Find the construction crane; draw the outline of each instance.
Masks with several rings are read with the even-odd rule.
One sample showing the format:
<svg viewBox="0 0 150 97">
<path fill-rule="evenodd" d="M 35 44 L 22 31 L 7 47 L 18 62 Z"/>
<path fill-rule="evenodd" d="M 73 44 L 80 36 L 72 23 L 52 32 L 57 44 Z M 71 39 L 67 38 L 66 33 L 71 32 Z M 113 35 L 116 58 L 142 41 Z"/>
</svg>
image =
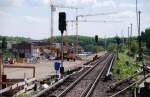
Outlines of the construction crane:
<svg viewBox="0 0 150 97">
<path fill-rule="evenodd" d="M 52 0 L 50 0 L 51 5 L 50 3 L 51 15 L 51 44 L 54 42 L 53 37 L 53 23 L 54 17 L 54 13 L 56 10 L 56 8 L 60 8 L 73 9 L 75 10 L 82 9 L 80 8 L 69 6 L 55 5 L 53 4 Z"/>
<path fill-rule="evenodd" d="M 119 23 L 123 21 L 116 21 L 114 20 L 113 22 L 112 20 L 78 20 L 78 22 L 94 22 L 94 23 L 107 23 L 107 22 L 110 23 L 111 22 L 111 23 Z M 72 56 L 74 56 L 75 57 L 75 54 L 77 54 L 76 50 L 77 52 L 78 46 L 77 43 L 78 43 L 78 40 L 77 40 L 78 39 L 78 36 L 76 35 L 76 47 L 75 47 L 74 55 L 73 55 L 73 53 L 71 53 L 72 56 L 70 56 L 70 53 L 68 53 L 68 59 L 74 59 L 74 58 L 72 58 Z M 67 26 L 70 21 L 72 23 L 72 29 L 73 29 L 73 23 L 76 23 L 77 21 L 76 20 L 67 20 L 66 22 L 67 22 Z M 68 38 L 66 34 L 64 42 L 66 44 L 66 46 L 68 46 L 68 41 L 67 41 L 68 39 L 67 39 Z M 68 27 L 65 27 L 68 28 Z M 67 31 L 66 31 L 67 32 Z M 106 42 L 106 41 L 105 41 Z M 69 50 L 68 51 L 69 51 Z M 71 57 L 71 58 L 70 57 Z"/>
<path fill-rule="evenodd" d="M 54 17 L 54 13 L 56 10 L 56 8 L 60 8 L 71 9 L 76 10 L 77 13 L 78 9 L 82 9 L 80 8 L 69 6 L 57 5 L 53 4 L 55 3 L 51 1 L 53 0 L 50 0 L 50 4 L 51 14 L 51 29 L 50 27 L 51 33 L 50 44 L 50 48 L 51 54 L 54 54 L 56 51 L 59 56 L 58 52 L 59 54 L 59 50 L 55 47 L 53 43 L 54 43 L 53 35 L 54 31 L 53 33 L 54 28 L 53 30 L 54 21 L 53 23 Z M 67 34 L 67 31 L 66 32 Z"/>
<path fill-rule="evenodd" d="M 76 23 L 76 55 L 78 52 L 78 30 L 79 18 L 82 17 L 80 18 L 87 17 L 91 17 L 96 16 L 107 15 L 116 14 L 116 12 L 111 12 L 107 13 L 98 13 L 92 14 L 78 15 L 76 17 L 76 21 L 75 19 Z"/>
</svg>

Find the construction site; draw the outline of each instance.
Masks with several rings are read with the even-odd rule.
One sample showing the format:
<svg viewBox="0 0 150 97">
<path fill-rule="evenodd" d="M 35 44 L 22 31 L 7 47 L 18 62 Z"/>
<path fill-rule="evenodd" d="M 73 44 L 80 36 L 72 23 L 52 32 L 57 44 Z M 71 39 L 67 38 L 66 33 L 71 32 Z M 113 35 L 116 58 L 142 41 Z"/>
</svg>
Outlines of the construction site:
<svg viewBox="0 0 150 97">
<path fill-rule="evenodd" d="M 44 1 L 36 0 L 19 0 L 21 1 L 13 0 L 2 0 L 0 3 L 0 15 L 1 19 L 0 28 L 0 97 L 150 97 L 150 28 L 149 9 L 148 11 L 150 1 L 143 1 L 135 0 L 131 1 L 111 0 L 61 0 L 42 0 Z"/>
</svg>

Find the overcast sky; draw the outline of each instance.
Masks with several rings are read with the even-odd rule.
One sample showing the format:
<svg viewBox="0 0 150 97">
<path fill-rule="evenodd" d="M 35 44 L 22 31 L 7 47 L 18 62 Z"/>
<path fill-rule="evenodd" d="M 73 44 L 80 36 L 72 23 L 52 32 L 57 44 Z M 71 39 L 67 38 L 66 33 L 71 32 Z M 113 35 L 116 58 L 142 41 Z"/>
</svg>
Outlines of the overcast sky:
<svg viewBox="0 0 150 97">
<path fill-rule="evenodd" d="M 116 35 L 121 36 L 127 36 L 127 29 L 130 24 L 133 23 L 133 35 L 137 35 L 136 15 L 135 6 L 135 0 L 52 0 L 53 4 L 55 5 L 72 6 L 82 8 L 78 10 L 78 15 L 102 13 L 112 13 L 113 11 L 113 14 L 95 16 L 89 17 L 83 17 L 78 19 L 81 20 L 91 20 L 102 21 L 100 22 L 93 23 L 89 22 L 79 22 L 79 35 L 94 36 L 97 34 L 100 37 L 111 37 Z M 0 35 L 11 36 L 18 36 L 29 37 L 35 39 L 41 39 L 50 37 L 50 13 L 51 15 L 50 8 L 50 4 L 51 4 L 50 0 L 0 0 Z M 141 19 L 141 30 L 143 30 L 146 28 L 150 27 L 150 0 L 138 0 L 138 10 L 142 10 Z M 56 10 L 54 13 L 54 35 L 60 35 L 60 33 L 58 30 L 58 13 L 61 11 L 65 11 L 67 15 L 67 20 L 75 19 L 76 11 L 73 9 L 68 9 L 56 8 Z M 68 27 L 68 35 L 75 35 L 75 24 L 70 22 Z M 101 22 L 103 21 L 109 21 L 107 22 Z"/>
</svg>

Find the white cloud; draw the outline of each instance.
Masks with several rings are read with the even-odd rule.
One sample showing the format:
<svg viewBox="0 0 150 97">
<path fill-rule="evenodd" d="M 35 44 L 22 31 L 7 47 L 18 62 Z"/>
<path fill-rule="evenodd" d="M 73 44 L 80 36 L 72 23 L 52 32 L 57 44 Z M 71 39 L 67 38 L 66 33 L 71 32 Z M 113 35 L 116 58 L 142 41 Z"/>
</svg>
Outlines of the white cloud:
<svg viewBox="0 0 150 97">
<path fill-rule="evenodd" d="M 124 18 L 132 18 L 136 16 L 135 12 L 131 11 L 127 11 L 129 10 L 118 13 L 112 16 L 115 16 L 113 17 Z"/>
<path fill-rule="evenodd" d="M 87 4 L 91 3 L 89 4 L 93 3 L 97 3 L 97 0 L 81 0 L 82 3 L 89 3 Z"/>
<path fill-rule="evenodd" d="M 33 6 L 31 7 L 36 6 L 48 6 L 50 4 L 50 0 L 0 0 L 0 7 L 3 7 L 1 6 L 6 7 L 16 7 L 29 6 Z"/>
<path fill-rule="evenodd" d="M 89 4 L 96 4 L 97 2 L 97 0 L 65 0 L 65 3 L 70 6 L 79 6 Z"/>
<path fill-rule="evenodd" d="M 49 12 L 50 14 L 49 8 L 45 7 L 50 5 L 50 0 L 0 0 L 0 15 L 1 19 L 0 26 L 0 32 L 3 32 L 5 36 L 6 35 L 16 35 L 16 36 L 20 35 L 22 36 L 35 38 L 39 39 L 49 37 L 50 33 L 50 17 Z M 94 34 L 105 33 L 109 33 L 108 35 L 110 36 L 117 35 L 114 33 L 109 34 L 111 33 L 109 32 L 120 32 L 121 29 L 127 30 L 128 25 L 133 22 L 133 29 L 137 28 L 136 27 L 136 20 L 135 16 L 136 16 L 135 12 L 134 4 L 132 1 L 110 0 L 53 0 L 55 5 L 74 6 L 80 7 L 84 9 L 83 10 L 79 10 L 79 14 L 84 14 L 109 12 L 121 12 L 112 15 L 106 16 L 100 16 L 88 18 L 87 19 L 99 20 L 100 19 L 104 20 L 123 21 L 123 23 L 98 23 L 80 23 L 79 26 L 79 34 L 82 35 L 93 35 L 89 32 L 93 32 Z M 148 1 L 144 3 L 146 5 L 142 6 L 141 4 L 142 9 L 141 20 L 141 28 L 142 30 L 149 26 L 150 17 L 149 10 L 149 0 L 146 0 Z M 60 35 L 59 31 L 58 30 L 58 13 L 57 15 L 55 11 L 54 24 L 54 31 L 55 31 L 54 35 Z M 68 29 L 69 35 L 75 34 L 75 26 L 74 24 L 72 29 L 72 25 L 70 22 L 70 25 Z M 75 11 L 66 10 L 67 14 L 67 19 L 71 19 L 68 17 L 72 17 L 75 15 Z M 11 7 L 16 7 L 14 6 L 20 7 L 22 8 L 17 8 L 11 9 Z M 64 10 L 62 9 L 58 9 L 58 11 Z M 5 6 L 8 8 L 3 8 L 3 6 Z M 33 8 L 31 7 L 36 7 L 35 6 L 39 8 Z M 91 26 L 93 27 L 91 30 Z M 84 10 L 85 7 L 86 10 Z M 144 15 L 146 14 L 147 16 Z M 21 16 L 24 15 L 26 16 Z"/>
<path fill-rule="evenodd" d="M 107 0 L 103 1 L 100 1 L 96 3 L 95 2 L 95 7 L 116 7 L 116 3 L 112 0 Z"/>
<path fill-rule="evenodd" d="M 6 12 L 0 10 L 0 16 L 10 16 L 10 14 Z"/>
<path fill-rule="evenodd" d="M 42 4 L 45 6 L 49 6 L 51 3 L 51 1 L 53 2 L 53 0 L 48 0 L 42 0 Z"/>
<path fill-rule="evenodd" d="M 41 22 L 41 19 L 36 17 L 30 16 L 23 16 L 24 20 L 29 23 L 34 23 Z"/>
<path fill-rule="evenodd" d="M 121 3 L 123 4 L 119 4 L 118 7 L 122 7 L 129 8 L 135 8 L 135 4 L 125 3 Z"/>
<path fill-rule="evenodd" d="M 12 5 L 16 7 L 21 7 L 25 2 L 25 0 L 11 0 Z"/>
<path fill-rule="evenodd" d="M 80 0 L 66 0 L 66 4 L 69 5 L 74 5 L 72 6 L 78 5 Z"/>
</svg>

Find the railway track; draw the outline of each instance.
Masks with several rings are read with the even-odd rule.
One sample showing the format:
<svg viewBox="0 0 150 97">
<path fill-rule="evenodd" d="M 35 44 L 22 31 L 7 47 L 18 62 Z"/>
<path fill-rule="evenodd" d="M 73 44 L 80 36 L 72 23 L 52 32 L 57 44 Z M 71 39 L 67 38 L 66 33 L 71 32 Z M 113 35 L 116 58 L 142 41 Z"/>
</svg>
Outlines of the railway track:
<svg viewBox="0 0 150 97">
<path fill-rule="evenodd" d="M 136 89 L 135 87 L 143 82 L 148 78 L 150 77 L 150 74 L 149 74 L 144 77 L 146 78 L 143 78 L 128 85 L 121 90 L 117 92 L 110 96 L 108 97 L 139 97 L 137 91 L 136 92 L 137 88 Z M 134 88 L 132 88 L 133 86 Z M 134 90 L 134 91 L 133 92 L 133 90 Z M 148 97 L 149 97 L 149 96 L 148 95 Z"/>
<path fill-rule="evenodd" d="M 61 93 L 61 91 L 62 93 L 64 89 L 72 83 L 75 82 L 73 81 L 77 79 L 75 78 L 78 78 L 81 74 L 85 72 L 89 69 L 91 68 L 89 67 L 85 67 L 84 69 L 80 71 L 73 74 L 65 80 L 62 84 L 55 87 L 51 89 L 45 94 L 44 95 L 43 93 L 44 97 L 48 97 L 52 95 L 57 95 Z"/>
<path fill-rule="evenodd" d="M 115 80 L 108 80 L 108 73 L 110 72 L 113 62 L 115 59 L 115 55 L 112 55 L 111 60 L 110 58 L 106 64 L 105 62 L 105 66 L 101 72 L 101 74 L 100 72 L 97 78 L 97 81 L 96 79 L 94 83 L 88 92 L 85 97 L 108 97 L 109 93 L 106 91 L 109 90 L 109 86 L 110 84 L 115 82 Z"/>
<path fill-rule="evenodd" d="M 81 84 L 83 84 L 85 80 L 86 83 L 85 84 L 82 86 L 86 85 L 86 84 L 87 83 L 92 79 L 93 79 L 94 76 L 95 78 L 95 75 L 87 75 L 93 70 L 93 71 L 97 69 L 93 69 L 96 68 L 97 67 L 99 63 L 103 62 L 108 56 L 110 56 L 109 52 L 108 54 L 107 52 L 106 54 L 100 57 L 97 57 L 99 58 L 95 60 L 90 62 L 89 64 L 88 62 L 88 66 L 86 63 L 86 66 L 81 71 L 74 74 L 73 74 L 69 77 L 61 84 L 60 84 L 57 86 L 53 88 L 49 89 L 44 92 L 39 93 L 33 96 L 34 97 L 51 97 L 53 95 L 59 96 L 59 95 L 68 89 L 70 90 L 69 86 L 70 88 L 72 85 L 73 84 L 77 84 L 75 83 L 80 82 L 81 79 L 82 81 L 83 83 Z M 84 76 L 88 76 L 86 79 L 85 77 L 83 81 L 82 79 L 84 77 Z M 90 84 L 92 84 L 91 81 Z M 90 78 L 91 76 L 92 78 Z M 98 69 L 97 70 L 98 72 Z"/>
<path fill-rule="evenodd" d="M 113 56 L 115 55 L 112 54 L 108 54 L 110 55 L 105 56 L 100 60 L 96 60 L 98 61 L 94 63 L 96 64 L 92 67 L 94 68 L 89 69 L 88 72 L 85 73 L 81 76 L 67 88 L 60 94 L 55 96 L 60 97 L 85 97 L 87 94 L 88 96 L 88 94 L 94 86 L 92 86 L 98 84 L 96 83 L 100 77 L 105 75 L 107 70 L 108 70 L 108 68 L 110 64 L 111 60 L 113 60 Z"/>
<path fill-rule="evenodd" d="M 150 64 L 144 63 L 144 67 L 141 68 L 144 68 L 144 71 L 141 71 L 133 75 L 131 78 L 135 76 L 138 76 L 142 74 L 142 75 L 145 74 L 144 77 L 136 81 L 129 81 L 125 82 L 121 85 L 118 86 L 118 91 L 117 92 L 115 91 L 113 95 L 109 96 L 110 97 L 142 97 L 140 96 L 139 96 L 138 92 L 139 90 L 140 89 L 135 87 L 137 87 L 147 79 L 150 77 L 150 73 L 149 75 L 150 70 L 146 67 Z M 148 97 L 150 96 L 145 96 Z"/>
<path fill-rule="evenodd" d="M 150 62 L 149 61 L 145 61 L 144 63 L 143 61 L 143 66 L 145 67 L 142 67 L 144 71 L 144 76 L 143 80 L 137 82 L 135 86 L 139 88 L 134 88 L 134 94 L 133 92 L 134 96 L 132 97 L 144 97 L 142 96 L 146 97 L 150 97 L 149 91 L 144 90 L 144 92 L 142 88 L 146 88 L 144 86 L 142 87 L 139 85 L 143 84 L 143 86 L 146 81 L 147 83 L 146 78 L 147 80 L 150 76 Z M 149 84 L 149 79 L 148 82 Z M 141 93 L 140 94 L 140 92 L 141 92 Z"/>
</svg>

